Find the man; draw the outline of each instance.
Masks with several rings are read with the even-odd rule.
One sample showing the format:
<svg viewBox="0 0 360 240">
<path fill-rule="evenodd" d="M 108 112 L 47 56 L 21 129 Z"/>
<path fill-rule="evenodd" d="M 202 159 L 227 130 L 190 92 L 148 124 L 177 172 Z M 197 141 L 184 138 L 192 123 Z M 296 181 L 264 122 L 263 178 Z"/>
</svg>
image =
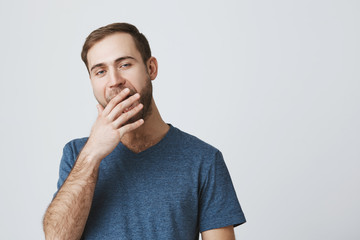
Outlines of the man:
<svg viewBox="0 0 360 240">
<path fill-rule="evenodd" d="M 157 77 L 158 65 L 156 58 L 152 57 L 149 45 L 145 37 L 135 26 L 124 23 L 114 23 L 98 29 L 92 32 L 85 41 L 81 56 L 88 70 L 95 97 L 98 102 L 98 116 L 93 126 L 89 137 L 71 141 L 65 146 L 60 166 L 60 173 L 57 191 L 45 214 L 43 223 L 46 239 L 191 239 L 198 239 L 200 231 L 204 240 L 219 239 L 235 239 L 233 227 L 245 223 L 245 218 L 239 204 L 228 172 L 220 152 L 215 148 L 163 121 L 155 104 L 152 94 L 152 81 Z"/>
</svg>

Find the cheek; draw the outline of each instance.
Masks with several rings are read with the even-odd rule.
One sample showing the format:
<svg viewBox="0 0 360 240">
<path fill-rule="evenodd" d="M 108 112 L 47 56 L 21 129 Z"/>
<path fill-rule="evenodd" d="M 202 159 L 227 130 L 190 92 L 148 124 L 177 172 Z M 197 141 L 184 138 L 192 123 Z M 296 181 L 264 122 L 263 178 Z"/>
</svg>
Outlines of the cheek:
<svg viewBox="0 0 360 240">
<path fill-rule="evenodd" d="M 133 72 L 131 77 L 127 78 L 131 81 L 131 83 L 135 89 L 139 92 L 145 87 L 149 78 L 149 77 L 145 70 L 140 69 L 135 72 Z"/>
<path fill-rule="evenodd" d="M 105 95 L 105 91 L 106 87 L 102 84 L 94 82 L 91 83 L 93 90 L 93 92 L 96 98 L 101 99 L 103 99 Z"/>
</svg>

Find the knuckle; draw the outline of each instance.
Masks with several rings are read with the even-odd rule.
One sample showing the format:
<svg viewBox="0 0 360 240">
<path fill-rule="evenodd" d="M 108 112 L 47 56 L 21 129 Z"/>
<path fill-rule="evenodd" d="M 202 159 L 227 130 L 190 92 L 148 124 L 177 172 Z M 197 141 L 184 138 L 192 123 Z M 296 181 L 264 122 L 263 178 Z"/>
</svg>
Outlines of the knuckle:
<svg viewBox="0 0 360 240">
<path fill-rule="evenodd" d="M 125 119 L 127 119 L 131 117 L 132 115 L 132 111 L 128 111 L 130 112 L 127 112 L 123 114 Z"/>
<path fill-rule="evenodd" d="M 118 103 L 119 110 L 120 109 L 125 108 L 124 104 L 125 106 L 125 103 L 123 102 L 122 102 Z"/>
<path fill-rule="evenodd" d="M 117 123 L 114 121 L 115 122 L 111 122 L 111 124 L 110 124 L 113 129 L 117 129 L 118 127 Z"/>
</svg>

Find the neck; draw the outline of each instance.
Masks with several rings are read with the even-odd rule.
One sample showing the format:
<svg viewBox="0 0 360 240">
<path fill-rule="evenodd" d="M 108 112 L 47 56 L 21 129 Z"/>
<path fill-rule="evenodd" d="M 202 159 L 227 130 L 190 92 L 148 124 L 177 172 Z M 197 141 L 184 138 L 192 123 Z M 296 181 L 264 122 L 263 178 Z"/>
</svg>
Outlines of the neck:
<svg viewBox="0 0 360 240">
<path fill-rule="evenodd" d="M 136 153 L 143 151 L 152 146 L 156 144 L 165 136 L 169 129 L 169 127 L 162 119 L 153 98 L 151 102 L 150 112 L 146 119 L 144 119 L 144 123 L 138 128 L 126 134 L 122 137 L 121 141 L 127 148 Z"/>
</svg>

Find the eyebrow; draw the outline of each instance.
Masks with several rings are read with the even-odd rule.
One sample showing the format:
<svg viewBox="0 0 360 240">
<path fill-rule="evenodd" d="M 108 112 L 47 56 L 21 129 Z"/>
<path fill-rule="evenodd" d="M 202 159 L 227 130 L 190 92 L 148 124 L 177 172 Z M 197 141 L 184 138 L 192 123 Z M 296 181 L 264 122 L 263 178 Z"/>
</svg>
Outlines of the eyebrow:
<svg viewBox="0 0 360 240">
<path fill-rule="evenodd" d="M 137 60 L 133 57 L 129 56 L 123 56 L 125 57 L 120 57 L 115 60 L 114 62 L 117 63 L 127 59 L 132 59 L 136 61 Z M 102 63 L 98 63 L 98 64 L 93 65 L 90 70 L 90 72 L 94 71 L 92 70 L 98 67 L 102 67 L 106 64 Z"/>
</svg>

